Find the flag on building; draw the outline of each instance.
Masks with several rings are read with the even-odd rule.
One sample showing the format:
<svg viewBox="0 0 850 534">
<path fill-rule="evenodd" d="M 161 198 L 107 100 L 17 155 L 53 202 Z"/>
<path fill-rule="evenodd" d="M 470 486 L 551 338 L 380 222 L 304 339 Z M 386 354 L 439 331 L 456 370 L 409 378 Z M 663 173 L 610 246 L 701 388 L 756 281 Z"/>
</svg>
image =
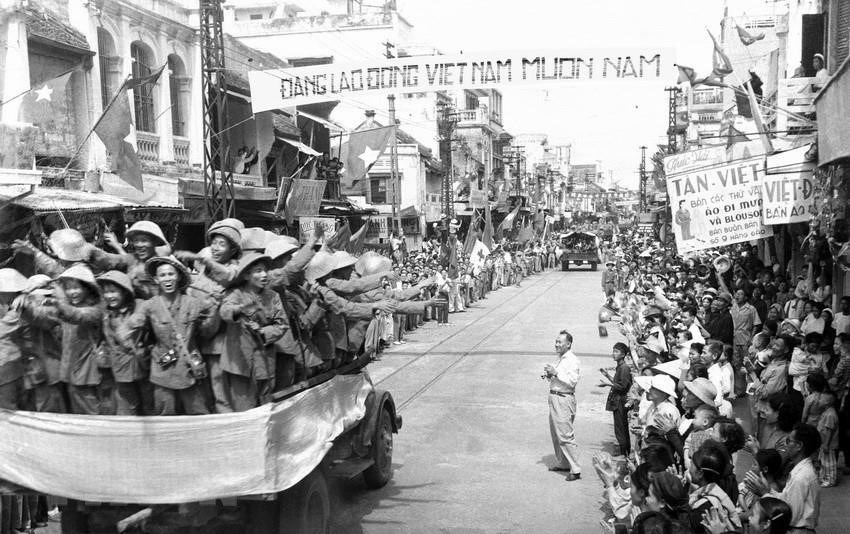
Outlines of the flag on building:
<svg viewBox="0 0 850 534">
<path fill-rule="evenodd" d="M 704 78 L 700 79 L 695 82 L 694 86 L 700 85 L 704 85 L 708 86 L 725 88 L 730 87 L 724 83 L 722 76 L 718 76 L 713 73 Z"/>
<path fill-rule="evenodd" d="M 736 24 L 737 33 L 742 43 L 746 46 L 748 46 L 756 42 L 765 38 L 765 34 L 762 32 L 755 34 L 750 33 L 745 29 L 741 26 Z"/>
<path fill-rule="evenodd" d="M 341 184 L 343 192 L 362 193 L 364 188 L 362 182 L 373 165 L 384 152 L 395 130 L 394 125 L 366 130 L 354 131 L 350 133 L 349 138 L 341 150 L 345 155 L 345 172 L 342 178 Z"/>
<path fill-rule="evenodd" d="M 709 30 L 709 34 L 713 42 L 714 48 L 712 58 L 713 66 L 712 73 L 716 76 L 721 78 L 732 73 L 734 69 L 729 58 L 722 49 L 711 32 Z"/>
<path fill-rule="evenodd" d="M 32 124 L 47 132 L 62 132 L 67 126 L 69 121 L 68 96 L 66 90 L 67 84 L 73 73 L 68 72 L 57 77 L 33 86 L 30 91 L 23 95 L 20 111 L 21 121 Z"/>
<path fill-rule="evenodd" d="M 359 230 L 353 234 L 349 240 L 348 252 L 357 255 L 362 254 L 365 244 L 365 240 L 371 223 L 371 219 L 366 219 L 366 220 Z"/>
<path fill-rule="evenodd" d="M 677 83 L 689 82 L 690 86 L 694 86 L 697 80 L 696 77 L 696 73 L 693 68 L 680 65 L 676 65 L 679 72 Z"/>
<path fill-rule="evenodd" d="M 95 125 L 94 131 L 104 144 L 111 160 L 111 171 L 116 173 L 122 180 L 138 190 L 143 190 L 143 183 L 141 175 L 141 169 L 136 151 L 135 127 L 133 123 L 133 113 L 129 100 L 128 89 L 138 89 L 147 84 L 156 84 L 165 67 L 165 64 L 149 75 L 136 78 L 131 78 L 124 82 Z"/>
</svg>

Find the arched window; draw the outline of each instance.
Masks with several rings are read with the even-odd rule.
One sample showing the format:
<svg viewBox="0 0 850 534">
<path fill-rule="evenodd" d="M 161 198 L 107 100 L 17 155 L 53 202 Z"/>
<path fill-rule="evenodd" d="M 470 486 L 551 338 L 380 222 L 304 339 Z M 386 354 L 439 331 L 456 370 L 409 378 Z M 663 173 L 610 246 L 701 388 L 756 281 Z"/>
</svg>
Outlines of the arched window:
<svg viewBox="0 0 850 534">
<path fill-rule="evenodd" d="M 145 84 L 134 89 L 134 96 L 135 126 L 138 131 L 156 133 L 154 102 L 154 84 Z M 147 46 L 138 42 L 131 43 L 132 76 L 136 78 L 150 75 L 154 69 L 153 62 L 153 55 Z"/>
<path fill-rule="evenodd" d="M 120 75 L 119 60 L 115 48 L 114 41 L 109 32 L 104 29 L 99 27 L 97 30 L 98 48 L 98 54 L 100 73 L 102 104 L 104 109 L 114 95 L 116 75 Z"/>
<path fill-rule="evenodd" d="M 187 88 L 188 81 L 186 78 L 185 67 L 181 59 L 175 54 L 168 55 L 168 67 L 170 74 L 170 90 L 171 104 L 172 134 L 175 136 L 185 137 L 187 135 L 186 130 L 185 111 L 186 105 L 184 98 Z"/>
</svg>

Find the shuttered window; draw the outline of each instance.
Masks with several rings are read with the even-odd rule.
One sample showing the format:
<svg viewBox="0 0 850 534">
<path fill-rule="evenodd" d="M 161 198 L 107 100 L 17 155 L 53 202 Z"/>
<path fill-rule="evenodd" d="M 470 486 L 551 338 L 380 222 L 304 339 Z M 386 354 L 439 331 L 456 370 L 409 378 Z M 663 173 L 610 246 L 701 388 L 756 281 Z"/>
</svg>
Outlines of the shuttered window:
<svg viewBox="0 0 850 534">
<path fill-rule="evenodd" d="M 835 40 L 835 50 L 833 56 L 834 59 L 833 64 L 827 67 L 832 74 L 844 61 L 850 53 L 850 0 L 838 0 L 835 14 L 836 20 L 835 29 L 836 33 Z"/>
</svg>

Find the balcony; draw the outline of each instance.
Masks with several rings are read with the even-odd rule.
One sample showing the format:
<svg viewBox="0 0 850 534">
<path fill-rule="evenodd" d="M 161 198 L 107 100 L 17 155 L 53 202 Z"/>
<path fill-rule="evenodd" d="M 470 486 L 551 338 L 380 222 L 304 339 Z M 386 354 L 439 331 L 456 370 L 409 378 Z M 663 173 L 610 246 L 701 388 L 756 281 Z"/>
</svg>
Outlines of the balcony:
<svg viewBox="0 0 850 534">
<path fill-rule="evenodd" d="M 189 156 L 189 148 L 190 144 L 189 139 L 175 136 L 173 139 L 173 150 L 175 163 L 186 166 L 190 165 Z"/>
<path fill-rule="evenodd" d="M 158 135 L 145 132 L 137 131 L 136 133 L 137 145 L 137 155 L 139 160 L 156 163 L 159 163 L 159 145 L 160 141 Z"/>
<path fill-rule="evenodd" d="M 491 127 L 491 117 L 486 107 L 481 105 L 478 109 L 460 110 L 458 113 L 458 121 L 457 125 L 459 128 L 474 127 Z"/>
<path fill-rule="evenodd" d="M 387 12 L 364 13 L 351 15 L 345 14 L 334 14 L 314 16 L 301 16 L 256 20 L 246 20 L 234 21 L 226 24 L 225 31 L 236 37 L 252 37 L 264 35 L 273 35 L 340 31 L 363 29 L 391 28 L 400 20 L 406 25 L 410 25 L 397 12 L 389 11 Z"/>
<path fill-rule="evenodd" d="M 779 80 L 777 105 L 786 111 L 806 117 L 813 118 L 815 113 L 815 106 L 814 102 L 820 88 L 816 83 L 815 78 L 789 78 Z M 776 131 L 793 133 L 794 130 L 801 130 L 810 131 L 812 126 L 809 122 L 793 117 L 781 111 L 776 113 Z"/>
</svg>

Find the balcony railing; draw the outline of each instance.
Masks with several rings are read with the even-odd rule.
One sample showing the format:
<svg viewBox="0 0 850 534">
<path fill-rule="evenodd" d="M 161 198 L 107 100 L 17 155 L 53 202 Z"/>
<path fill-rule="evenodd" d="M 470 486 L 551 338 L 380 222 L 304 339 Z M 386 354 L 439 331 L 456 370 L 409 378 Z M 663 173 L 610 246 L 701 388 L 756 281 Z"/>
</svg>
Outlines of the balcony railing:
<svg viewBox="0 0 850 534">
<path fill-rule="evenodd" d="M 462 110 L 458 112 L 458 127 L 471 126 L 481 126 L 490 125 L 490 115 L 485 107 L 480 107 L 476 109 L 466 110 Z"/>
<path fill-rule="evenodd" d="M 184 165 L 190 165 L 189 156 L 189 149 L 190 143 L 189 139 L 180 137 L 173 137 L 173 146 L 174 160 L 177 164 Z"/>
<path fill-rule="evenodd" d="M 137 145 L 137 155 L 140 160 L 152 162 L 159 162 L 159 146 L 160 140 L 158 135 L 145 132 L 137 131 L 136 133 Z"/>
<path fill-rule="evenodd" d="M 788 112 L 813 119 L 815 111 L 814 100 L 822 84 L 817 83 L 815 78 L 788 78 L 779 80 L 777 104 L 780 109 L 776 114 L 776 131 L 788 132 L 798 129 L 811 129 L 811 123 L 792 116 Z"/>
</svg>

